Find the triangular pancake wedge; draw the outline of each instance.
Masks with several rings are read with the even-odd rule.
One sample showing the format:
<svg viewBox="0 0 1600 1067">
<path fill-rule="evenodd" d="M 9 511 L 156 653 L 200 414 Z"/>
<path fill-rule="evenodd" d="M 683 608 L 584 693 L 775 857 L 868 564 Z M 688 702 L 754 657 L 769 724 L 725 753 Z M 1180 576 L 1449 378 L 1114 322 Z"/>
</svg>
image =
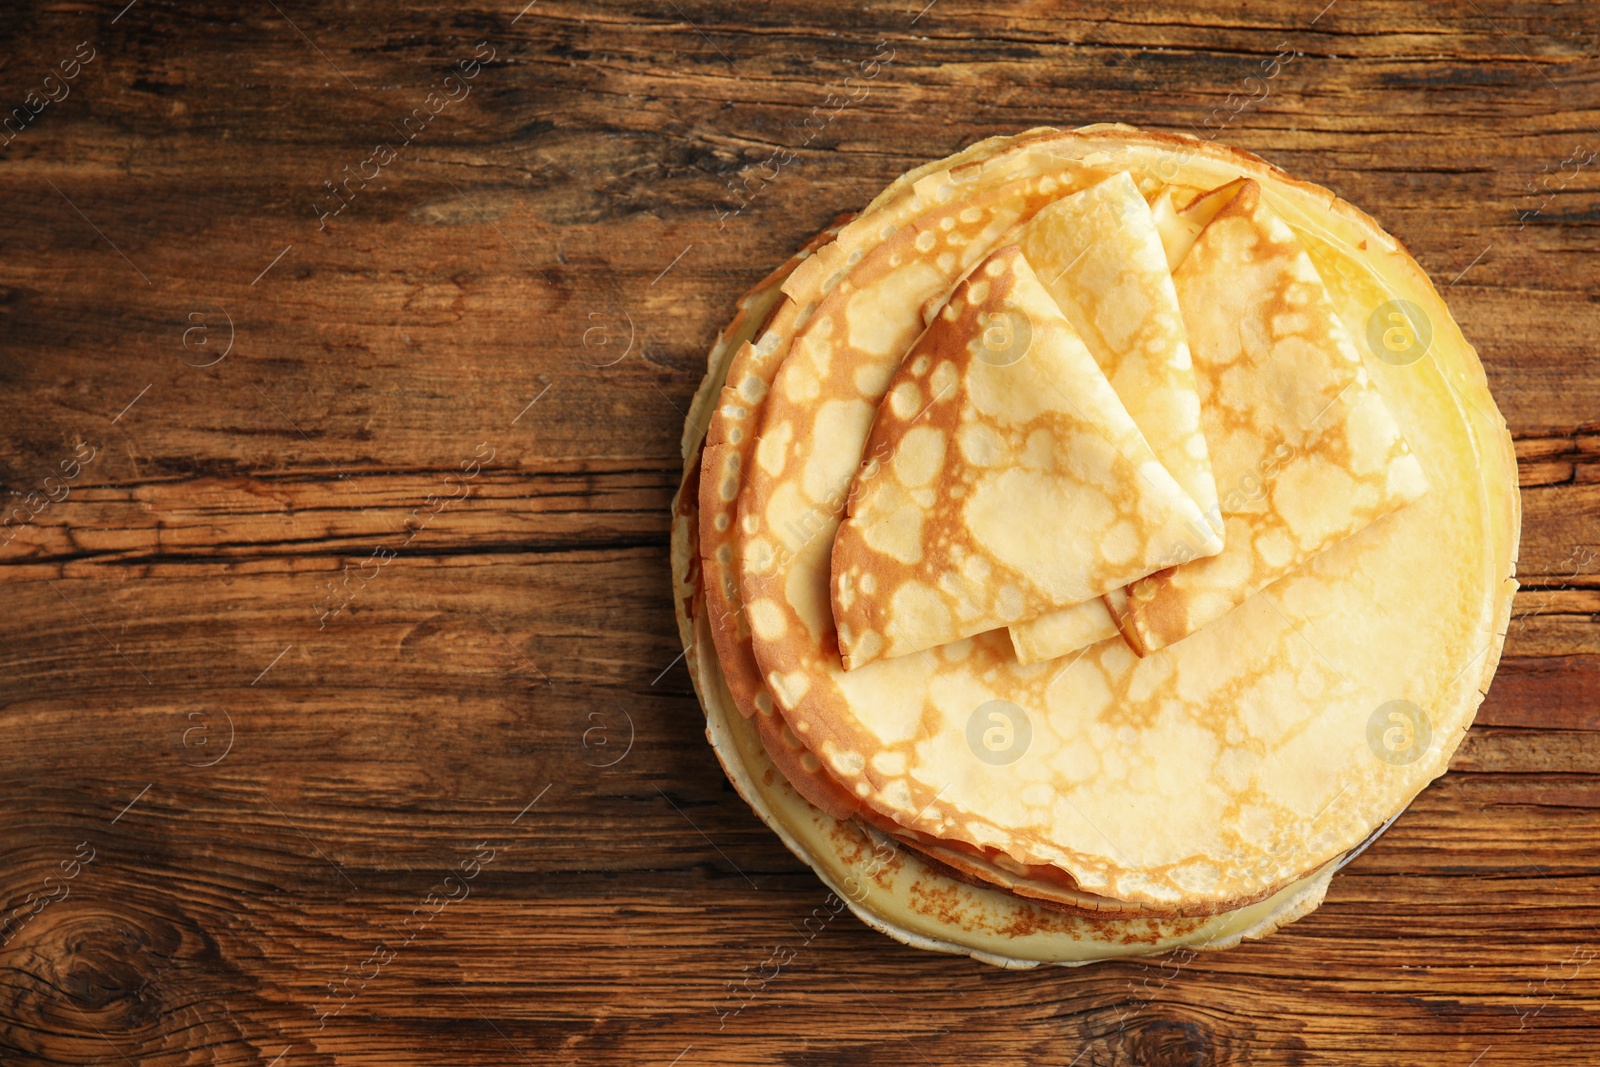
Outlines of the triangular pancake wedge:
<svg viewBox="0 0 1600 1067">
<path fill-rule="evenodd" d="M 1086 600 L 1162 567 L 1175 542 L 1200 539 L 1212 553 L 1222 546 L 1197 507 L 1153 453 L 1111 385 L 1015 244 L 996 251 L 968 275 L 901 362 L 879 407 L 832 551 L 831 599 L 843 664 L 848 671 L 878 659 L 921 651 Z"/>
<path fill-rule="evenodd" d="M 1363 362 L 1305 248 L 1289 226 L 1269 209 L 1255 181 L 1246 181 L 1206 225 L 1173 276 L 1194 357 L 1203 421 L 1219 492 L 1226 544 L 1222 553 L 1149 576 L 1131 586 L 1126 610 L 1118 620 L 1125 637 L 1141 657 L 1193 633 L 1331 546 L 1420 497 L 1428 488 L 1423 472 Z"/>
<path fill-rule="evenodd" d="M 1022 227 L 1019 239 L 1024 255 L 1109 380 L 1154 454 L 1205 515 L 1216 519 L 1217 491 L 1203 431 L 1191 355 L 1164 242 L 1154 214 L 1130 174 L 1123 172 L 1048 206 Z M 1012 626 L 1010 635 L 1023 663 L 1058 656 L 1118 633 L 1109 611 L 1103 603 L 1088 603 Z M 1162 566 L 1171 566 L 1191 559 L 1178 545 Z"/>
<path fill-rule="evenodd" d="M 1201 423 L 1200 407 L 1186 331 L 1166 253 L 1152 210 L 1130 175 L 1124 172 L 1049 205 L 1020 228 L 1019 241 L 1023 255 L 1096 361 L 1157 458 L 1204 513 L 1209 513 L 1218 496 Z"/>
</svg>

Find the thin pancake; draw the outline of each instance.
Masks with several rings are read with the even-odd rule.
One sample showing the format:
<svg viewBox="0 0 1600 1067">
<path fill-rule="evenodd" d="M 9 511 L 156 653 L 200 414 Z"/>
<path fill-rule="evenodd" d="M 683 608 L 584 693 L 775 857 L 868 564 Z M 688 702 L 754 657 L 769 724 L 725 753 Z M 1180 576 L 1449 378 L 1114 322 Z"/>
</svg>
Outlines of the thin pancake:
<svg viewBox="0 0 1600 1067">
<path fill-rule="evenodd" d="M 1105 640 L 1120 637 L 1118 624 L 1104 597 L 1097 598 L 1009 627 L 1009 634 L 1019 663 L 1030 664 L 1065 656 Z"/>
<path fill-rule="evenodd" d="M 1202 531 L 1218 551 L 1222 541 L 1204 527 L 1200 510 L 1153 453 L 1100 367 L 1022 255 L 1020 245 L 997 250 L 964 280 L 897 369 L 875 418 L 863 465 L 849 491 L 849 516 L 832 543 L 833 613 L 846 668 L 927 649 L 1089 599 L 1159 568 L 1176 539 Z"/>
<path fill-rule="evenodd" d="M 996 236 L 1054 198 L 1107 176 L 1074 158 L 1032 153 L 1029 143 L 1038 137 L 1026 134 L 1010 140 L 991 158 L 971 149 L 938 166 L 923 167 L 895 183 L 864 213 L 795 267 L 761 336 L 729 350 L 737 353 L 717 387 L 718 403 L 709 411 L 708 437 L 697 489 L 700 507 L 699 542 L 713 633 L 725 677 L 740 713 L 755 718 L 764 743 L 785 775 L 812 801 L 836 817 L 847 817 L 856 804 L 825 771 L 819 770 L 806 745 L 773 716 L 774 705 L 754 658 L 744 604 L 744 589 L 734 557 L 736 500 L 745 475 L 754 462 L 755 432 L 773 374 L 791 346 L 793 330 L 817 314 L 824 297 L 832 298 L 827 307 L 836 310 L 859 286 L 906 284 L 944 289 L 980 256 Z M 707 415 L 694 408 L 690 421 L 700 426 Z M 954 205 L 958 193 L 968 198 Z"/>
<path fill-rule="evenodd" d="M 767 824 L 869 925 L 915 947 L 967 954 L 994 965 L 1026 968 L 1045 962 L 1072 965 L 1117 956 L 1152 954 L 1184 946 L 1217 949 L 1266 934 L 1314 909 L 1325 890 L 1333 868 L 1279 893 L 1273 900 L 1208 920 L 1099 920 L 1057 915 L 998 890 L 973 887 L 941 873 L 940 866 L 807 805 L 772 764 L 741 718 L 727 711 L 732 699 L 721 679 L 699 582 L 696 503 L 701 456 L 697 431 L 691 428 L 685 438 L 686 472 L 673 507 L 673 580 L 678 619 L 690 674 L 707 714 L 707 732 L 732 782 Z M 741 314 L 713 350 L 707 382 L 715 389 L 728 367 L 723 341 L 746 330 Z M 763 294 L 759 288 L 748 300 L 755 305 Z"/>
<path fill-rule="evenodd" d="M 1188 636 L 1336 543 L 1420 497 L 1428 487 L 1421 468 L 1368 372 L 1299 238 L 1266 204 L 1255 181 L 1246 181 L 1205 227 L 1174 276 L 1194 351 L 1206 433 L 1223 493 L 1220 503 L 1228 544 L 1220 555 L 1199 559 L 1133 584 L 1120 623 L 1127 640 L 1142 655 Z"/>
<path fill-rule="evenodd" d="M 1105 374 L 1156 457 L 1203 512 L 1208 513 L 1218 497 L 1200 421 L 1200 408 L 1185 327 L 1163 244 L 1154 216 L 1130 174 L 1123 172 L 1045 208 L 1023 227 L 1020 236 L 1024 255 Z"/>
<path fill-rule="evenodd" d="M 1244 897 L 1313 869 L 1378 825 L 1441 769 L 1477 702 L 1467 663 L 1504 597 L 1502 562 L 1489 536 L 1505 497 L 1491 509 L 1455 394 L 1426 363 L 1415 365 L 1401 420 L 1438 492 L 1325 552 L 1284 582 L 1279 602 L 1248 604 L 1182 644 L 1138 662 L 1111 644 L 1062 671 L 1017 666 L 1007 642 L 984 635 L 927 653 L 842 673 L 829 617 L 825 531 L 803 546 L 783 543 L 787 525 L 843 496 L 865 446 L 866 422 L 818 424 L 830 405 L 882 399 L 868 387 L 879 373 L 884 383 L 907 346 L 859 346 L 835 323 L 828 366 L 785 361 L 770 392 L 760 435 L 786 437 L 781 464 L 753 467 L 740 497 L 739 558 L 767 617 L 752 635 L 756 657 L 795 734 L 872 808 L 922 832 L 1002 850 L 1020 863 L 1059 865 L 1087 891 L 1129 900 L 1182 904 Z M 1395 291 L 1448 317 L 1420 271 L 1364 215 L 1233 153 L 1200 149 L 1182 169 L 1181 183 L 1194 189 L 1222 184 L 1243 169 L 1296 201 L 1296 210 L 1341 228 Z M 1402 767 L 1373 759 L 1364 729 L 1373 710 L 1396 698 L 1428 705 L 1440 744 Z M 1002 769 L 966 745 L 969 718 L 994 701 L 1006 701 L 1033 724 L 1031 746 Z M 1103 152 L 1137 173 L 1154 169 L 1166 142 L 1107 128 L 1063 139 L 1062 151 Z M 903 313 L 913 294 L 900 290 L 857 299 L 847 317 L 875 322 Z M 1350 661 L 1319 653 L 1325 629 L 1352 636 Z M 1465 343 L 1436 329 L 1441 358 L 1472 367 Z M 1436 550 L 1441 529 L 1454 539 L 1445 561 Z M 1380 598 L 1398 587 L 1409 591 L 1398 606 Z M 1392 293 L 1366 290 L 1357 299 L 1389 299 Z"/>
<path fill-rule="evenodd" d="M 1205 515 L 1214 518 L 1218 495 L 1205 440 L 1187 335 L 1172 278 L 1173 244 L 1131 176 L 1124 172 L 1047 207 L 1021 229 L 1024 253 L 1100 365 L 1154 454 Z M 1118 628 L 1105 603 L 1098 598 L 1009 627 L 1013 643 L 1024 664 L 1056 657 L 1116 635 Z M 1175 564 L 1178 542 L 1172 543 L 1154 570 Z M 1170 213 L 1169 196 L 1157 203 Z"/>
</svg>

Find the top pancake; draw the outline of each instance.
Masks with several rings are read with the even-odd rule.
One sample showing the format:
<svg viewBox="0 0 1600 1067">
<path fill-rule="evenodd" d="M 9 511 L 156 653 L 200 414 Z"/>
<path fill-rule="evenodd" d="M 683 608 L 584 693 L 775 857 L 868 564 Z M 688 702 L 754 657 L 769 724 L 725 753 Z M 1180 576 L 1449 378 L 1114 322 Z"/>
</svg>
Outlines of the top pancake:
<svg viewBox="0 0 1600 1067">
<path fill-rule="evenodd" d="M 1200 406 L 1185 327 L 1163 243 L 1152 211 L 1129 173 L 1124 172 L 1047 206 L 1021 228 L 1020 241 L 1024 255 L 1104 373 L 1156 457 L 1203 514 L 1210 514 L 1218 496 L 1200 420 Z"/>
</svg>

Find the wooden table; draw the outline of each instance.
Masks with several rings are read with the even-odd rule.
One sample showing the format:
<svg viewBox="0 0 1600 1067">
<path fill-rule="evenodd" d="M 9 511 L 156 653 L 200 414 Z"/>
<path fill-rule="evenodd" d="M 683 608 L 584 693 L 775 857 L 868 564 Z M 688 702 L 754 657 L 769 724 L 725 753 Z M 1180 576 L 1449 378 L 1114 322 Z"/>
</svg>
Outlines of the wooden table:
<svg viewBox="0 0 1600 1067">
<path fill-rule="evenodd" d="M 0 135 L 0 474 L 13 522 L 0 532 L 0 901 L 0 1062 L 7 1064 L 1132 1064 L 1552 1064 L 1600 1059 L 1600 368 L 1597 363 L 1600 14 L 1575 4 L 1000 4 L 976 0 L 723 6 L 696 0 L 458 4 L 107 1 L 8 11 L 0 105 L 21 107 Z M 1110 119 L 1202 132 L 1208 129 L 1362 205 L 1414 250 L 1479 348 L 1522 455 L 1524 589 L 1498 681 L 1449 773 L 1335 883 L 1323 909 L 1265 942 L 1195 959 L 1016 973 L 903 948 L 843 915 L 810 939 L 801 926 L 826 891 L 732 793 L 703 737 L 668 603 L 667 533 L 682 414 L 735 298 L 839 210 L 858 207 L 901 170 L 990 134 Z M 777 979 L 746 984 L 779 945 L 797 950 Z M 871 91 L 834 114 L 847 76 Z M 1262 92 L 1243 81 L 1287 53 Z"/>
</svg>

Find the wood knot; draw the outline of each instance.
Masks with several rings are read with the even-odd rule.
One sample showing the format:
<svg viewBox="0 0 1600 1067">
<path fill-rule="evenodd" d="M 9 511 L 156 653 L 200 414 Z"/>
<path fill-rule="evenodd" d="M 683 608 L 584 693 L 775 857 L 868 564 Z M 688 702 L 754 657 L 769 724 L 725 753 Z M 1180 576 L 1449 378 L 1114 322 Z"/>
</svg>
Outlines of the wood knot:
<svg viewBox="0 0 1600 1067">
<path fill-rule="evenodd" d="M 95 1025 L 107 1030 L 136 1031 L 153 1025 L 161 1015 L 162 990 L 170 980 L 172 968 L 183 946 L 184 937 L 170 922 L 147 914 L 110 911 L 86 901 L 79 907 L 62 913 L 59 921 L 40 931 L 41 936 L 31 946 L 40 963 L 34 973 L 63 992 Z"/>
<path fill-rule="evenodd" d="M 1204 1067 L 1217 1062 L 1212 1037 L 1208 1029 L 1194 1022 L 1150 1017 L 1130 1027 L 1123 1044 L 1127 1062 L 1145 1067 Z"/>
<path fill-rule="evenodd" d="M 12 1031 L 25 1045 L 36 1045 L 41 1056 L 47 1060 L 77 1062 L 104 1058 L 107 1040 L 136 1060 L 168 1048 L 180 1048 L 195 1032 L 207 1032 L 209 1046 L 242 1039 L 228 1012 L 208 1008 L 221 961 L 215 944 L 192 924 L 142 910 L 133 902 L 94 900 L 85 892 L 43 912 L 14 943 L 10 967 L 24 985 L 13 1000 Z M 196 982 L 196 973 L 208 975 L 204 982 Z"/>
</svg>

